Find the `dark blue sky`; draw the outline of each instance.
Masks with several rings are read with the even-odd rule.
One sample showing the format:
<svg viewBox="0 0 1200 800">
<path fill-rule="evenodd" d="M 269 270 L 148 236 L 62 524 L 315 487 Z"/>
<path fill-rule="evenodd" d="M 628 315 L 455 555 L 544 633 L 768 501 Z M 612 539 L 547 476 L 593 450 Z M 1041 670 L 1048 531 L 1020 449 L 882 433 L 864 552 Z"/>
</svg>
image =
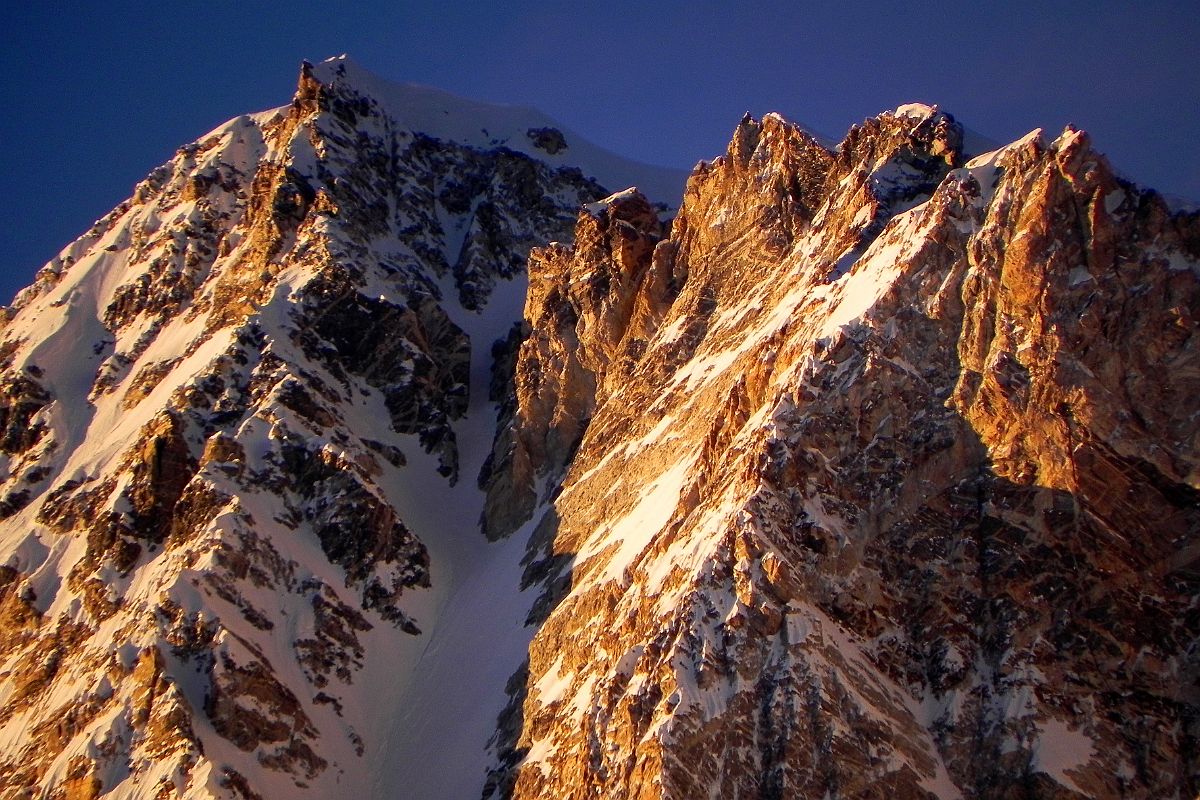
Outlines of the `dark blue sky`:
<svg viewBox="0 0 1200 800">
<path fill-rule="evenodd" d="M 604 147 L 648 161 L 687 167 L 722 150 L 741 113 L 775 111 L 838 139 L 853 122 L 911 100 L 936 103 L 979 132 L 1006 142 L 1040 126 L 1055 134 L 1069 121 L 1088 130 L 1118 168 L 1135 179 L 1169 193 L 1200 199 L 1200 71 L 1197 67 L 1200 15 L 1196 2 L 1009 2 L 981 11 L 974 4 L 743 2 L 572 2 L 509 0 L 503 3 L 363 2 L 273 2 L 216 0 L 202 3 L 6 3 L 0 37 L 0 146 L 4 155 L 0 192 L 5 201 L 0 239 L 0 303 L 28 281 L 40 265 L 123 198 L 146 173 L 184 144 L 232 116 L 288 102 L 301 59 L 317 60 L 343 52 L 384 77 L 434 85 L 471 98 L 535 106 Z"/>
</svg>

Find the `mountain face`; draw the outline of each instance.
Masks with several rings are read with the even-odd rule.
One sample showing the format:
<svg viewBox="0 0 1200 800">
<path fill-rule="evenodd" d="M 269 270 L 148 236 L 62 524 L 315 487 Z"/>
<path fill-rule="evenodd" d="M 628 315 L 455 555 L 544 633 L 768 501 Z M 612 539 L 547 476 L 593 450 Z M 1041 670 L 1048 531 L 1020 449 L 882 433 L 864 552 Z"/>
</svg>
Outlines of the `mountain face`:
<svg viewBox="0 0 1200 800">
<path fill-rule="evenodd" d="M 607 195 L 590 170 L 612 181 L 637 168 L 566 137 L 530 111 L 476 106 L 420 88 L 385 86 L 343 59 L 303 69 L 291 106 L 234 120 L 185 148 L 136 187 L 134 195 L 43 269 L 7 312 L 2 352 L 3 549 L 0 785 L 9 796 L 286 797 L 371 796 L 375 774 L 391 767 L 388 746 L 406 667 L 422 653 L 461 560 L 449 551 L 457 540 L 487 541 L 437 507 L 459 486 L 477 495 L 467 415 L 487 425 L 476 451 L 485 456 L 495 417 L 486 400 L 490 346 L 518 318 L 529 247 L 570 235 L 579 206 Z"/>
<path fill-rule="evenodd" d="M 1039 131 L 998 151 L 964 160 L 956 122 L 930 108 L 907 107 L 854 128 L 835 154 L 778 117 L 742 121 L 726 154 L 694 172 L 668 238 L 638 197 L 619 197 L 580 219 L 574 245 L 538 249 L 530 259 L 529 335 L 517 352 L 511 419 L 495 449 L 510 456 L 490 487 L 493 526 L 511 528 L 503 498 L 546 490 L 523 581 L 540 594 L 529 619 L 538 629 L 511 703 L 489 788 L 505 797 L 1192 797 L 1197 789 L 1195 685 L 1200 507 L 1197 503 L 1197 217 L 1170 217 L 1161 200 L 1118 179 L 1080 131 L 1049 141 Z"/>
<path fill-rule="evenodd" d="M 44 269 L 8 310 L 0 339 L 0 797 L 784 798 L 1192 798 L 1200 791 L 1200 424 L 1200 215 L 1172 214 L 1159 197 L 1116 176 L 1082 131 L 1031 135 L 987 154 L 964 154 L 962 126 L 935 108 L 909 104 L 856 126 L 835 149 L 775 115 L 741 120 L 725 155 L 696 167 L 670 219 L 684 176 L 618 160 L 529 110 L 482 106 L 416 87 L 394 87 L 339 59 L 303 68 L 292 105 L 234 120 L 185 148 Z"/>
</svg>

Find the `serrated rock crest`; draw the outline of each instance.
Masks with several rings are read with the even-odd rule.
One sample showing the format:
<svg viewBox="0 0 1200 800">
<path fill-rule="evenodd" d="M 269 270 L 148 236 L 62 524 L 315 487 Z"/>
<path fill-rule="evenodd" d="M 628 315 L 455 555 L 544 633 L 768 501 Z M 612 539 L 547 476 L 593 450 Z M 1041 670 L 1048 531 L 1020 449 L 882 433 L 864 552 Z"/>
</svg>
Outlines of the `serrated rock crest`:
<svg viewBox="0 0 1200 800">
<path fill-rule="evenodd" d="M 5 313 L 0 357 L 0 798 L 15 797 L 703 797 L 1183 797 L 1200 790 L 1195 696 L 1200 502 L 1198 455 L 1200 219 L 1117 177 L 1082 131 L 1031 135 L 989 154 L 963 154 L 963 130 L 950 114 L 916 103 L 862 122 L 835 149 L 775 114 L 740 121 L 724 154 L 693 171 L 674 219 L 624 178 L 663 185 L 664 173 L 615 160 L 529 110 L 480 106 L 426 89 L 388 85 L 343 58 L 303 67 L 290 105 L 233 120 L 182 150 L 43 270 Z"/>
</svg>

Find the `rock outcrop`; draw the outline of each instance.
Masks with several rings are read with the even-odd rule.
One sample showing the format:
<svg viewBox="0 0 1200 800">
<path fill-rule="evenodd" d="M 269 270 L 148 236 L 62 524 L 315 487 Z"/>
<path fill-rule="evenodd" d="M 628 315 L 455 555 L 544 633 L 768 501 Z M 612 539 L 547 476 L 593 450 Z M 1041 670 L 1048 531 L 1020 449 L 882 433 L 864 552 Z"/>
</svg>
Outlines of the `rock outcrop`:
<svg viewBox="0 0 1200 800">
<path fill-rule="evenodd" d="M 548 478 L 556 486 L 594 412 L 616 385 L 632 378 L 631 369 L 677 292 L 669 248 L 657 249 L 666 232 L 651 204 L 637 191 L 628 190 L 584 207 L 579 216 L 573 245 L 554 244 L 532 251 L 529 263 L 530 284 L 526 304 L 525 337 L 516 351 L 501 363 L 512 362 L 512 373 L 503 375 L 500 385 L 510 394 L 493 451 L 480 483 L 490 491 L 481 522 L 489 539 L 507 535 L 528 520 L 536 504 L 535 482 Z"/>
</svg>

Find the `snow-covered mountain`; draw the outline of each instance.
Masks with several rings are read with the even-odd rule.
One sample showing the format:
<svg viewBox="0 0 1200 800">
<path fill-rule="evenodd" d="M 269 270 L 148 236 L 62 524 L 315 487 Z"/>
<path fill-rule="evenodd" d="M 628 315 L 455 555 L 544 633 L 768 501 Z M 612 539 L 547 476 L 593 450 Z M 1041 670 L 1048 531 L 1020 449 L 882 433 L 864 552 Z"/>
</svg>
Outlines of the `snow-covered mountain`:
<svg viewBox="0 0 1200 800">
<path fill-rule="evenodd" d="M 495 722 L 511 665 L 489 687 L 469 671 L 431 662 L 445 609 L 477 572 L 505 555 L 475 532 L 481 504 L 475 478 L 494 438 L 495 410 L 487 401 L 491 345 L 519 319 L 529 247 L 571 235 L 578 208 L 636 176 L 677 195 L 685 176 L 609 156 L 534 112 L 469 103 L 432 90 L 384 84 L 343 58 L 304 68 L 291 105 L 231 121 L 185 148 L 135 188 L 135 194 L 44 268 L 9 310 L 3 334 L 3 647 L 0 782 L 6 790 L 126 796 L 383 796 L 424 766 L 410 756 L 417 743 L 398 719 L 413 704 L 406 686 L 426 670 L 478 700 L 481 726 Z M 483 776 L 487 730 L 469 750 Z"/>
<path fill-rule="evenodd" d="M 387 84 L 342 58 L 303 68 L 292 105 L 234 120 L 185 148 L 45 268 L 9 309 L 0 339 L 0 517 L 0 797 L 694 798 L 707 797 L 1193 797 L 1200 788 L 1198 672 L 1200 215 L 1172 214 L 1158 196 L 1116 177 L 1082 132 L 1030 136 L 968 159 L 952 116 L 915 103 L 866 121 L 834 148 L 775 115 L 741 121 L 726 154 L 685 176 L 608 155 L 534 111 L 479 105 L 424 88 Z"/>
</svg>

